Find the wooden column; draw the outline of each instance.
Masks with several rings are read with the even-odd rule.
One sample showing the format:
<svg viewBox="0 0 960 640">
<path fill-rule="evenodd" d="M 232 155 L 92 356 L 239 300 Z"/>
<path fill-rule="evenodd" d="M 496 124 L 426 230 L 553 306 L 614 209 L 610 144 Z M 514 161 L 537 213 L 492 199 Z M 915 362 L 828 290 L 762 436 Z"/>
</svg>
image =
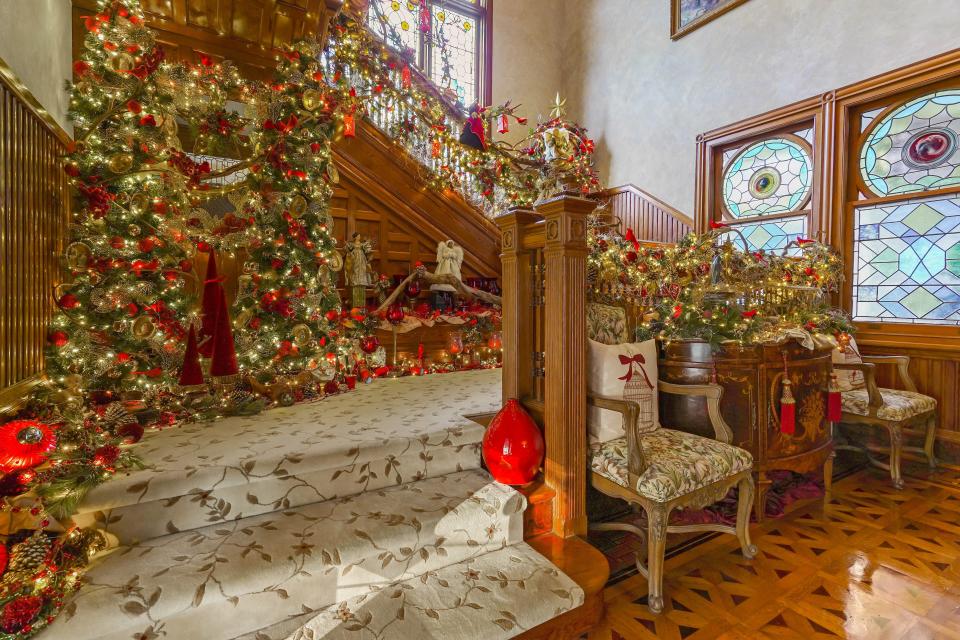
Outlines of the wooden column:
<svg viewBox="0 0 960 640">
<path fill-rule="evenodd" d="M 545 360 L 544 419 L 546 446 L 545 483 L 556 492 L 553 517 L 553 534 L 563 537 L 586 534 L 587 524 L 585 503 L 586 487 L 586 309 L 587 216 L 597 207 L 595 202 L 577 197 L 564 195 L 537 206 L 536 211 L 545 218 L 545 247 L 544 252 L 545 274 Z"/>
<path fill-rule="evenodd" d="M 526 227 L 540 219 L 533 211 L 513 210 L 495 220 L 501 232 L 502 294 L 502 342 L 504 354 L 502 376 L 503 399 L 516 398 L 522 400 L 530 396 L 533 382 L 533 327 L 530 310 L 532 295 L 531 251 L 523 241 Z"/>
</svg>

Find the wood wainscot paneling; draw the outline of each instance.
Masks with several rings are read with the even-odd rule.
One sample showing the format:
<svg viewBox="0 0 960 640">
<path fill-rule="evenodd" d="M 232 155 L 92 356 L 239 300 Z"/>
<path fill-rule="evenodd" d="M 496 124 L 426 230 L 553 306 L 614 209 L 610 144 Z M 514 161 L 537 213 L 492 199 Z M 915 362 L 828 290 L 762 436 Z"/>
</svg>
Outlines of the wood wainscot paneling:
<svg viewBox="0 0 960 640">
<path fill-rule="evenodd" d="M 629 228 L 633 230 L 638 240 L 663 243 L 676 243 L 693 230 L 694 224 L 693 219 L 671 206 L 632 184 L 611 188 L 592 194 L 590 197 L 607 206 L 605 212 L 620 221 L 619 230 L 623 233 Z"/>
<path fill-rule="evenodd" d="M 70 203 L 69 190 L 61 159 L 70 138 L 39 104 L 6 66 L 0 60 L 0 413 L 15 408 L 43 373 L 47 328 L 54 309 L 53 293 L 62 276 L 59 259 L 63 250 L 69 221 Z"/>
</svg>

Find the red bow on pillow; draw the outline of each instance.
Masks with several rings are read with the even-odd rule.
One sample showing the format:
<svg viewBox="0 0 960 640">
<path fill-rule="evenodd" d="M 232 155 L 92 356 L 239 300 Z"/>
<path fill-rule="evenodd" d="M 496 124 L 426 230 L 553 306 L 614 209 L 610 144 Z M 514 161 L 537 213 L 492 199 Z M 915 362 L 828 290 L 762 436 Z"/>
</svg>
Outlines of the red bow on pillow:
<svg viewBox="0 0 960 640">
<path fill-rule="evenodd" d="M 640 365 L 645 364 L 645 360 L 642 354 L 636 354 L 632 356 L 622 355 L 622 354 L 618 356 L 621 364 L 629 366 L 628 371 L 624 376 L 617 378 L 627 382 L 631 381 L 634 373 L 633 363 Z M 642 375 L 649 388 L 653 388 L 653 386 L 643 367 L 639 366 Z"/>
</svg>

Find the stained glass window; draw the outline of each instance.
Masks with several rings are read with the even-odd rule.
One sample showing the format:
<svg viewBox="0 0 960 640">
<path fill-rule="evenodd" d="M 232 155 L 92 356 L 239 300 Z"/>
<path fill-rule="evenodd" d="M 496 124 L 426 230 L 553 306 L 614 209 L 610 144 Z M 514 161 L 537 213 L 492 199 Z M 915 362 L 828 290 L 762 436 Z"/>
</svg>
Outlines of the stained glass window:
<svg viewBox="0 0 960 640">
<path fill-rule="evenodd" d="M 481 92 L 482 66 L 481 45 L 486 25 L 486 0 L 372 0 L 367 22 L 369 27 L 395 48 L 408 51 L 409 58 L 441 89 L 449 89 L 463 107 L 485 101 Z"/>
<path fill-rule="evenodd" d="M 765 222 L 760 221 L 737 225 L 732 227 L 741 233 L 743 238 L 734 233 L 729 234 L 730 239 L 737 247 L 751 251 L 780 251 L 791 241 L 807 235 L 807 217 L 804 215 L 799 217 L 781 218 Z M 799 253 L 798 248 L 791 253 Z"/>
<path fill-rule="evenodd" d="M 756 142 L 743 149 L 730 163 L 724 173 L 722 189 L 723 201 L 727 212 L 735 219 L 788 213 L 801 210 L 809 199 L 812 187 L 812 161 L 809 146 L 803 139 L 793 136 L 780 136 Z"/>
<path fill-rule="evenodd" d="M 853 312 L 855 320 L 960 325 L 960 198 L 953 196 L 940 196 L 897 203 L 862 206 L 855 211 L 854 234 Z"/>
<path fill-rule="evenodd" d="M 929 191 L 960 184 L 960 93 L 960 89 L 946 89 L 907 102 L 889 112 L 870 127 L 860 155 L 860 172 L 866 189 L 877 196 Z"/>
</svg>

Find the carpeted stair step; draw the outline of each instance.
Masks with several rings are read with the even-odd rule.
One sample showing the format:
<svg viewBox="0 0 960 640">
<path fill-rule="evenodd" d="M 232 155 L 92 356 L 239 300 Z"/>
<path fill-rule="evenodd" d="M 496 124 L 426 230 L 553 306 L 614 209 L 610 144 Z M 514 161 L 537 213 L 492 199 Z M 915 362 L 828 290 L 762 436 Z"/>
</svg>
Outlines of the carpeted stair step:
<svg viewBox="0 0 960 640">
<path fill-rule="evenodd" d="M 501 382 L 499 369 L 379 381 L 356 391 L 315 402 L 274 409 L 258 416 L 229 418 L 212 424 L 195 424 L 149 433 L 134 449 L 150 467 L 110 481 L 90 492 L 73 520 L 80 526 L 98 526 L 127 544 L 177 532 L 360 493 L 480 466 L 479 446 L 485 429 L 463 415 L 493 411 L 501 405 Z"/>
<path fill-rule="evenodd" d="M 416 578 L 408 579 L 327 607 L 289 636 L 288 640 L 498 640 L 514 637 L 583 604 L 584 592 L 578 585 L 527 544 L 518 544 L 462 561 Z M 261 638 L 270 638 L 267 634 L 261 632 Z"/>
<path fill-rule="evenodd" d="M 138 637 L 197 638 L 227 640 L 398 582 L 422 576 L 521 541 L 524 497 L 509 487 L 494 482 L 483 470 L 469 470 L 345 498 L 208 526 L 120 548 L 107 555 L 87 573 L 85 585 L 53 625 L 38 637 L 47 640 L 69 637 L 73 640 L 127 640 Z"/>
</svg>

